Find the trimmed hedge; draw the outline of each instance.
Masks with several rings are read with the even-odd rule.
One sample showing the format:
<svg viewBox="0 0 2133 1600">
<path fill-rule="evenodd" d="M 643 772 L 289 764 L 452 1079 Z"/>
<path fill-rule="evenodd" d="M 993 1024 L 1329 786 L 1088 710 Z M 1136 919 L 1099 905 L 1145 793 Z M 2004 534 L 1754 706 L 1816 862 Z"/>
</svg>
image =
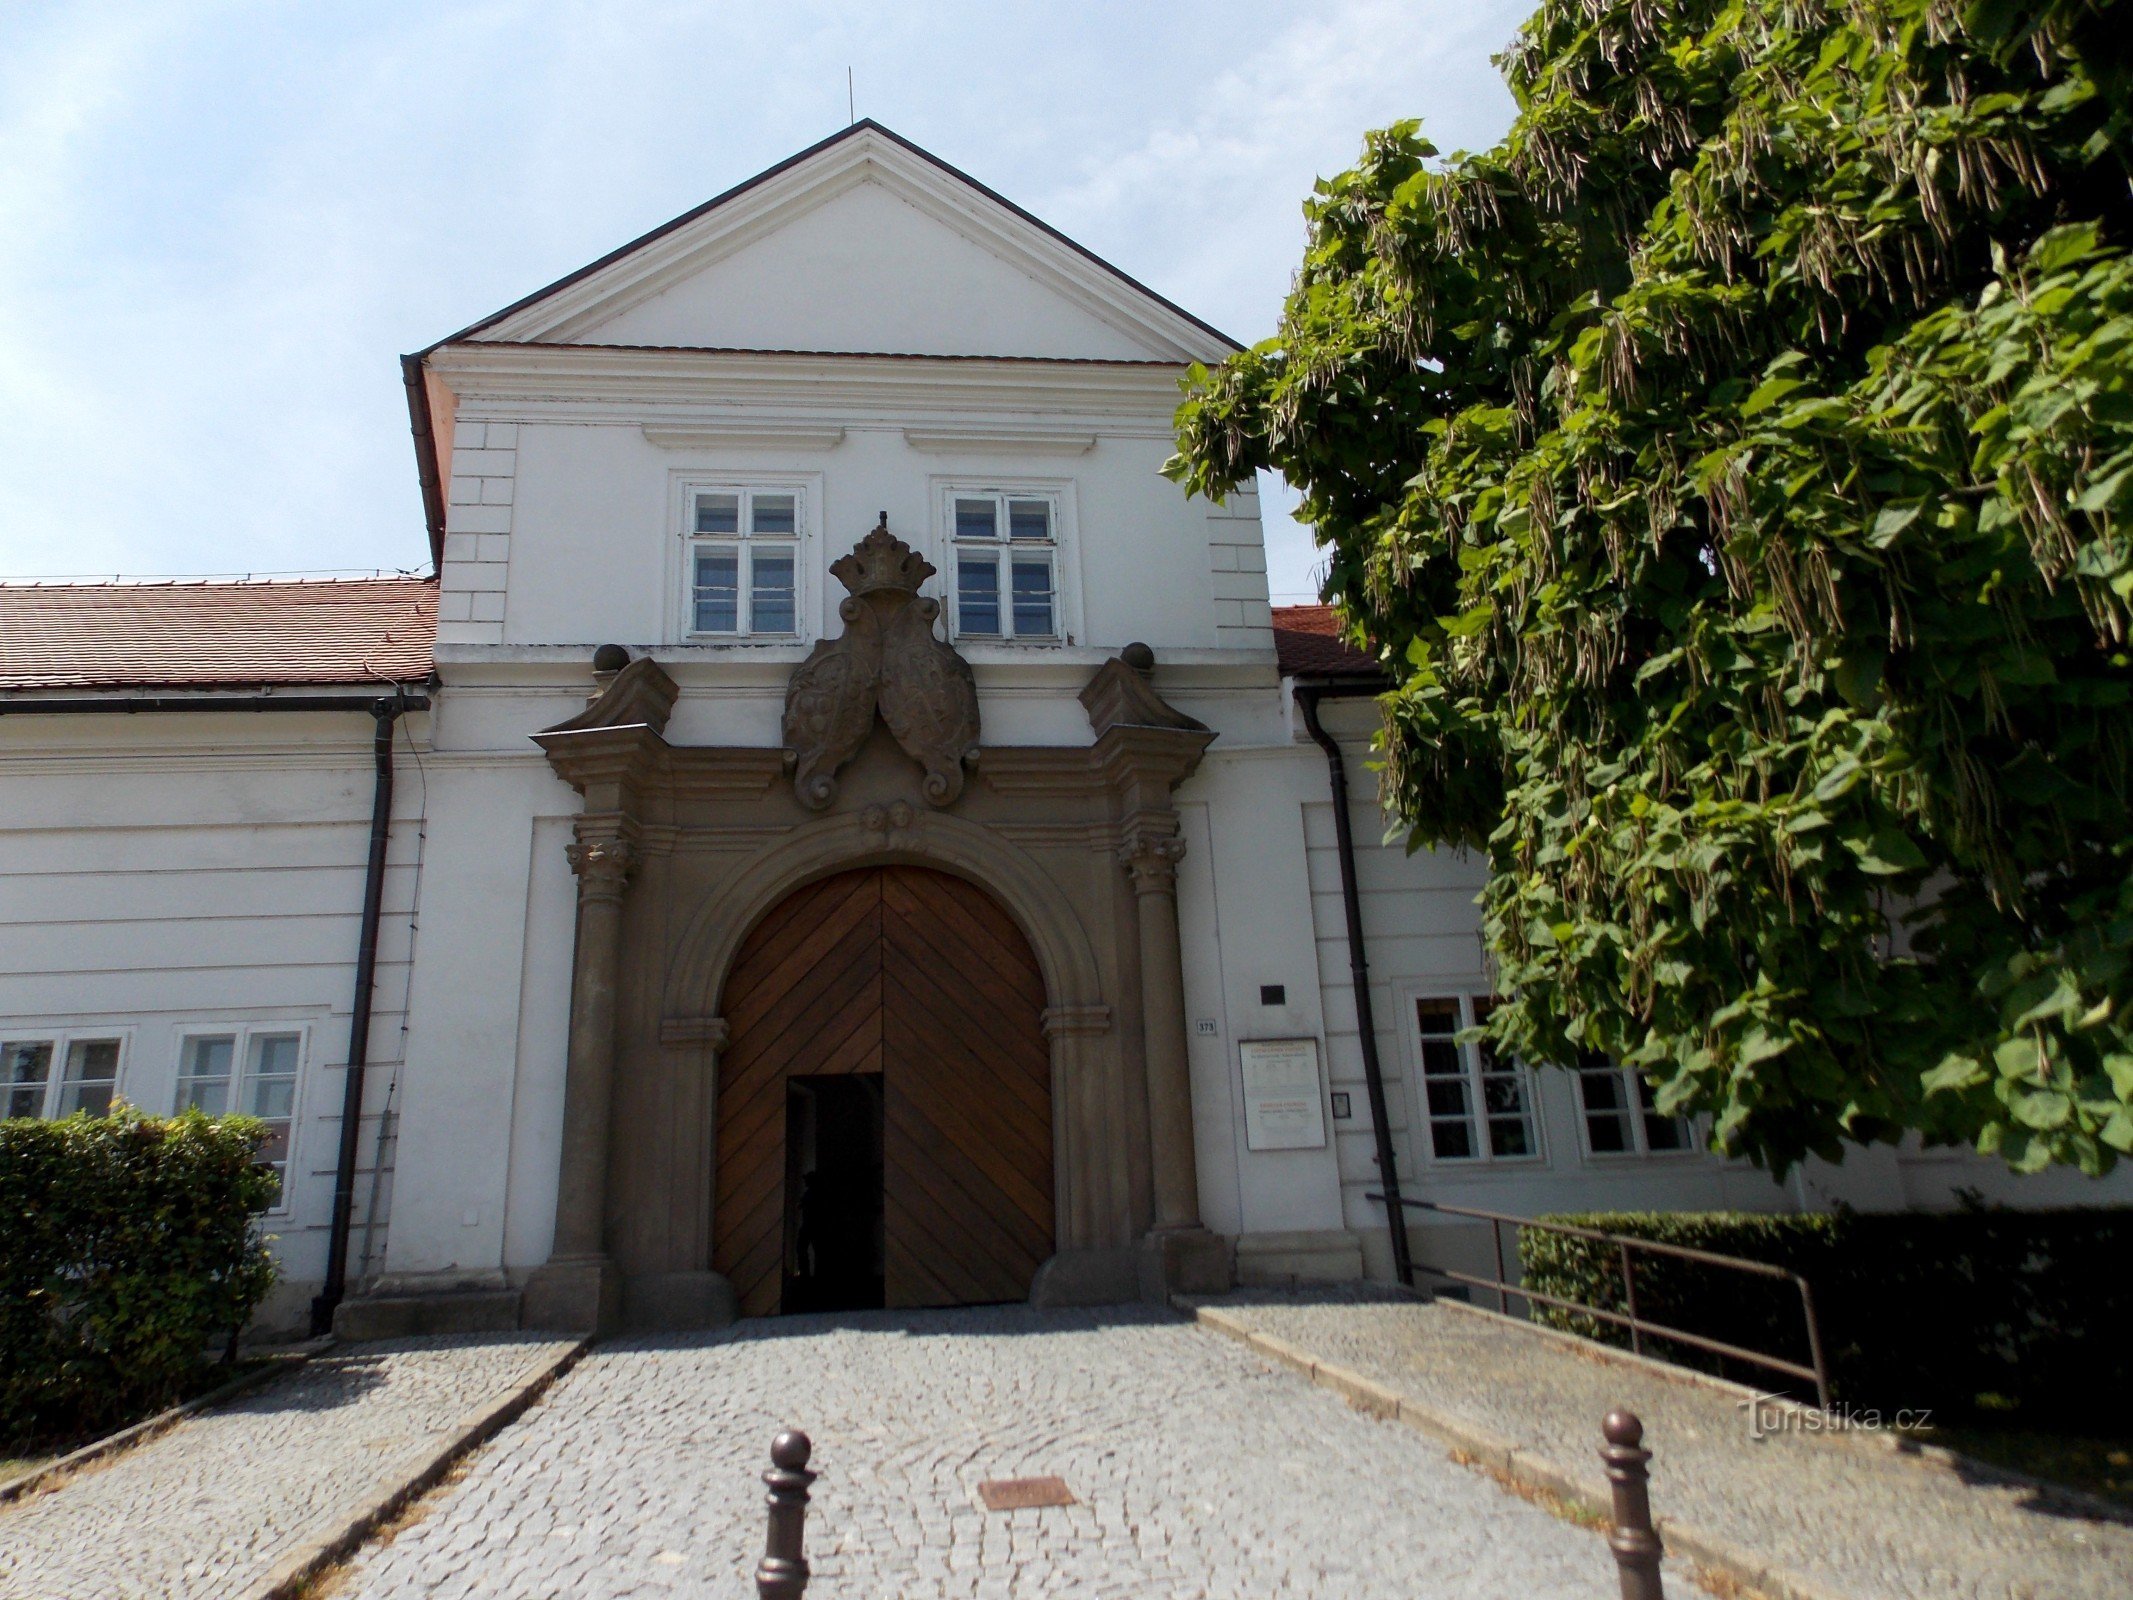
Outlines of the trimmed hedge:
<svg viewBox="0 0 2133 1600">
<path fill-rule="evenodd" d="M 0 1444 L 13 1449 L 69 1441 L 124 1425 L 180 1398 L 198 1383 L 210 1341 L 244 1325 L 274 1280 L 274 1265 L 251 1220 L 274 1201 L 276 1176 L 255 1161 L 266 1127 L 250 1117 L 208 1118 L 196 1111 L 160 1120 L 120 1107 L 107 1117 L 0 1121 Z"/>
<path fill-rule="evenodd" d="M 2046 1425 L 2076 1423 L 2090 1431 L 2133 1424 L 2133 1207 L 2040 1211 L 1972 1209 L 1950 1214 L 1585 1213 L 1541 1218 L 1770 1262 L 1805 1275 L 1814 1294 L 1837 1399 L 1858 1409 L 1932 1408 L 1945 1422 L 1987 1414 Z M 1797 1291 L 1790 1284 L 1636 1252 L 1639 1315 L 1687 1331 L 1806 1363 L 1808 1356 Z M 1526 1285 L 1619 1312 L 1624 1307 L 1616 1248 L 1609 1244 L 1522 1230 L 1519 1253 Z M 1627 1347 L 1628 1332 L 1572 1312 L 1535 1305 L 1534 1320 Z M 1726 1362 L 1725 1375 L 1761 1387 L 1811 1395 L 1811 1388 L 1760 1368 Z M 1717 1357 L 1647 1339 L 1647 1352 L 1717 1371 Z"/>
</svg>

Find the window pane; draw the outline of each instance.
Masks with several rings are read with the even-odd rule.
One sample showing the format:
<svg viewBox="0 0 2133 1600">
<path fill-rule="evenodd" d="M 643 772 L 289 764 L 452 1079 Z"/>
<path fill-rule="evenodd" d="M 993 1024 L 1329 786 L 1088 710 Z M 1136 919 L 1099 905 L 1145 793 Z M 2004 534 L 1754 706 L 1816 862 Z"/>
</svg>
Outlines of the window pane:
<svg viewBox="0 0 2133 1600">
<path fill-rule="evenodd" d="M 179 1112 L 196 1107 L 208 1116 L 220 1116 L 229 1109 L 229 1092 L 235 1040 L 230 1036 L 194 1036 L 186 1039 L 182 1051 L 176 1108 Z"/>
<path fill-rule="evenodd" d="M 696 553 L 694 587 L 694 631 L 702 633 L 735 633 L 739 626 L 739 552 L 732 548 L 701 549 Z"/>
<path fill-rule="evenodd" d="M 751 532 L 760 535 L 792 535 L 797 531 L 796 518 L 796 497 L 790 494 L 758 494 L 751 498 Z"/>
<path fill-rule="evenodd" d="M 998 537 L 998 503 L 991 499 L 970 499 L 958 498 L 955 502 L 955 536 L 960 539 L 992 539 Z"/>
<path fill-rule="evenodd" d="M 1011 538 L 1019 540 L 1049 540 L 1052 536 L 1050 502 L 1043 500 L 1010 500 L 1009 505 L 1009 525 Z"/>
<path fill-rule="evenodd" d="M 256 1076 L 287 1076 L 296 1073 L 300 1035 L 292 1034 L 255 1035 L 251 1042 L 251 1072 Z"/>
<path fill-rule="evenodd" d="M 751 585 L 750 628 L 753 633 L 791 633 L 797 630 L 794 582 L 795 560 L 791 547 L 772 547 L 753 549 L 751 556 Z"/>
<path fill-rule="evenodd" d="M 1524 1077 L 1514 1066 L 1496 1067 L 1494 1056 L 1483 1050 L 1482 1099 L 1488 1115 L 1490 1150 L 1495 1156 L 1526 1156 L 1538 1153 L 1538 1140 L 1527 1101 Z"/>
<path fill-rule="evenodd" d="M 53 1048 L 51 1041 L 18 1041 L 0 1044 L 0 1075 L 4 1075 L 6 1098 L 5 1115 L 9 1117 L 37 1117 L 43 1115 L 46 1084 L 50 1076 Z"/>
<path fill-rule="evenodd" d="M 85 1110 L 92 1116 L 107 1116 L 114 1096 L 119 1053 L 119 1040 L 79 1040 L 70 1043 L 63 1086 L 57 1115 L 65 1116 Z"/>
<path fill-rule="evenodd" d="M 1430 1130 L 1433 1156 L 1444 1160 L 1470 1159 L 1475 1155 L 1468 1123 L 1463 1118 L 1457 1121 L 1432 1123 Z"/>
<path fill-rule="evenodd" d="M 1526 1156 L 1537 1153 L 1531 1127 L 1523 1116 L 1509 1117 L 1490 1117 L 1489 1122 L 1491 1153 L 1499 1157 Z"/>
<path fill-rule="evenodd" d="M 736 534 L 740 531 L 739 516 L 740 496 L 734 493 L 701 494 L 696 498 L 695 532 L 714 534 Z"/>
<path fill-rule="evenodd" d="M 1019 637 L 1048 637 L 1054 633 L 1054 611 L 1050 561 L 1017 559 L 1011 563 L 1014 634 Z"/>
<path fill-rule="evenodd" d="M 1634 1077 L 1648 1150 L 1656 1152 L 1686 1151 L 1694 1148 L 1694 1131 L 1688 1119 L 1661 1115 L 1656 1111 L 1652 1087 L 1639 1074 Z"/>
<path fill-rule="evenodd" d="M 975 635 L 998 635 L 1000 631 L 1000 611 L 998 585 L 998 568 L 996 559 L 980 555 L 966 554 L 958 557 L 958 633 Z"/>
<path fill-rule="evenodd" d="M 1612 1066 L 1580 1069 L 1579 1082 L 1589 1149 L 1596 1154 L 1619 1154 L 1632 1152 L 1632 1130 L 1623 1100 L 1621 1074 Z"/>
</svg>

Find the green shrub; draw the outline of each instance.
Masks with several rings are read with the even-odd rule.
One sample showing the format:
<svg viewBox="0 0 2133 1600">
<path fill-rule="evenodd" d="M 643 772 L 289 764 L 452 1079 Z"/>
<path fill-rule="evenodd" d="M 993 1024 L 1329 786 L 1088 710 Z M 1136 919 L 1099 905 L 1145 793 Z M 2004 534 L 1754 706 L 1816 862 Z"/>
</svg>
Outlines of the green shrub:
<svg viewBox="0 0 2133 1600">
<path fill-rule="evenodd" d="M 274 1264 L 251 1223 L 275 1198 L 276 1176 L 255 1162 L 265 1126 L 250 1117 L 207 1118 L 196 1111 L 161 1120 L 121 1107 L 106 1117 L 0 1120 L 0 1446 L 21 1447 L 88 1436 L 134 1420 L 196 1387 L 209 1341 L 244 1325 L 274 1280 Z"/>
<path fill-rule="evenodd" d="M 2133 1421 L 2133 1283 L 2123 1266 L 2133 1255 L 2133 1208 L 2042 1210 L 1971 1209 L 1951 1214 L 1600 1213 L 1550 1216 L 1544 1219 L 1745 1257 L 1801 1272 L 1813 1289 L 1837 1399 L 1882 1412 L 1931 1406 L 1946 1420 L 2012 1411 L 2041 1424 L 2125 1425 Z M 1797 1291 L 1790 1285 L 1636 1251 L 1636 1288 L 1641 1317 L 1806 1364 L 1808 1355 Z M 1523 1230 L 1519 1254 L 1527 1286 L 1619 1312 L 1624 1306 L 1617 1250 L 1608 1244 Z M 1628 1332 L 1570 1312 L 1536 1306 L 1535 1320 L 1627 1346 Z M 1765 1370 L 1728 1362 L 1726 1375 L 1784 1392 L 1810 1392 Z M 1718 1371 L 1718 1360 L 1692 1349 L 1647 1340 L 1647 1352 Z"/>
</svg>

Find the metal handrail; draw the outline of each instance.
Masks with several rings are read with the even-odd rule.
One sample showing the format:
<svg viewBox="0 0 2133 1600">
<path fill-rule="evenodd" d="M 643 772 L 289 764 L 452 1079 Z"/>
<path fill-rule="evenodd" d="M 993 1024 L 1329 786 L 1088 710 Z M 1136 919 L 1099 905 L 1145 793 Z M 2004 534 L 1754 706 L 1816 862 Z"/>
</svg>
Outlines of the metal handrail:
<svg viewBox="0 0 2133 1600">
<path fill-rule="evenodd" d="M 1499 1312 L 1506 1315 L 1510 1295 L 1587 1315 L 1629 1329 L 1633 1351 L 1642 1356 L 1645 1333 L 1813 1382 L 1819 1405 L 1826 1410 L 1832 1405 L 1827 1363 L 1811 1286 L 1803 1275 L 1775 1264 L 1575 1225 L 1399 1197 L 1400 1207 L 1490 1222 L 1498 1276 L 1491 1280 L 1416 1261 L 1413 1267 L 1452 1282 L 1496 1291 Z M 1792 1283 L 1799 1292 L 1811 1362 L 1810 1366 L 1654 1322 L 1638 1315 L 1632 1255 L 1633 1249 Z M 1505 1224 L 1615 1245 L 1624 1286 L 1627 1314 L 1549 1294 L 1506 1279 L 1502 1229 Z M 1371 1191 L 1365 1197 L 1385 1204 L 1385 1194 Z"/>
</svg>

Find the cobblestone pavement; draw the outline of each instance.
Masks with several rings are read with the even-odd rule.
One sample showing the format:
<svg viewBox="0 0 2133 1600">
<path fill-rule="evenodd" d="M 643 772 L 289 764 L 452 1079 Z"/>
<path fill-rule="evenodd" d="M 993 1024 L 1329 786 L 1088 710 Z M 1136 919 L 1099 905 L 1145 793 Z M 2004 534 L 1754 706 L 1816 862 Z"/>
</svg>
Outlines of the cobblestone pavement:
<svg viewBox="0 0 2133 1600">
<path fill-rule="evenodd" d="M 1831 1592 L 1871 1600 L 2117 1600 L 2133 1593 L 2133 1526 L 2055 1512 L 2024 1487 L 1965 1478 L 1946 1462 L 1823 1437 L 1782 1434 L 1754 1440 L 1736 1399 L 1720 1390 L 1637 1369 L 1467 1310 L 1358 1292 L 1294 1296 L 1239 1294 L 1213 1302 L 1225 1315 L 1541 1457 L 1598 1497 L 1606 1492 L 1595 1454 L 1599 1419 L 1612 1406 L 1627 1406 L 1642 1417 L 1653 1459 L 1653 1509 L 1754 1554 Z"/>
<path fill-rule="evenodd" d="M 764 1533 L 762 1471 L 773 1434 L 788 1423 L 811 1433 L 818 1470 L 807 1543 L 822 1600 L 920 1600 L 936 1596 L 1278 1596 L 1597 1600 L 1616 1584 L 1605 1544 L 1451 1463 L 1442 1447 L 1395 1423 L 1375 1422 L 1240 1345 L 1168 1314 L 1130 1309 L 1092 1313 L 999 1310 L 764 1319 L 724 1332 L 600 1346 L 391 1540 L 357 1555 L 335 1599 L 746 1596 Z M 1078 1505 L 987 1513 L 976 1490 L 986 1478 L 1059 1474 Z"/>
<path fill-rule="evenodd" d="M 0 1596 L 8 1600 L 229 1600 L 259 1585 L 285 1557 L 381 1496 L 380 1485 L 407 1482 L 469 1415 L 500 1400 L 567 1352 L 570 1343 L 535 1336 L 427 1338 L 345 1347 L 206 1412 L 58 1486 L 0 1508 Z"/>
</svg>

